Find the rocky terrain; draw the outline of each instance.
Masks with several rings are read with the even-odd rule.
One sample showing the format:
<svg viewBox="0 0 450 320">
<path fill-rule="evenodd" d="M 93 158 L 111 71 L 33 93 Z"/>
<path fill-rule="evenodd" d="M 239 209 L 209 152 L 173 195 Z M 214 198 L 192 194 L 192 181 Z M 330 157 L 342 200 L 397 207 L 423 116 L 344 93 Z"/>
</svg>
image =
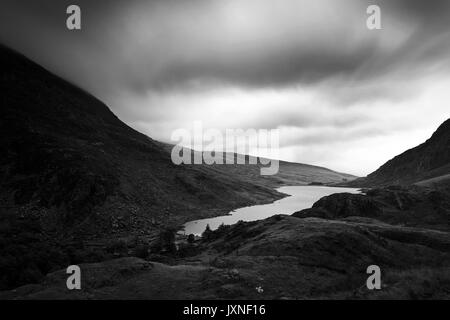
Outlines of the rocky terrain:
<svg viewBox="0 0 450 320">
<path fill-rule="evenodd" d="M 38 284 L 24 286 L 0 293 L 0 298 L 7 299 L 128 299 L 132 298 L 145 299 L 223 299 L 232 298 L 255 299 L 450 299 L 450 184 L 447 178 L 434 178 L 415 185 L 403 185 L 365 189 L 363 194 L 340 193 L 324 197 L 315 203 L 312 208 L 299 211 L 290 216 L 274 216 L 264 220 L 252 222 L 240 222 L 231 226 L 222 226 L 214 231 L 205 231 L 202 238 L 179 242 L 175 249 L 175 238 L 168 238 L 168 242 L 172 242 L 173 248 L 157 254 L 151 249 L 140 254 L 142 259 L 130 257 L 91 264 L 81 264 L 84 276 L 83 289 L 79 291 L 66 290 L 65 281 L 67 276 L 63 270 L 48 275 Z M 382 272 L 382 290 L 368 290 L 366 286 L 368 265 L 378 265 Z"/>
<path fill-rule="evenodd" d="M 450 231 L 450 183 L 445 183 L 436 188 L 431 188 L 415 186 L 404 187 L 398 186 L 394 186 L 383 188 L 376 188 L 368 190 L 365 194 L 359 194 L 339 193 L 324 197 L 315 203 L 312 208 L 303 210 L 292 214 L 298 217 L 318 217 L 326 219 L 341 219 L 355 216 L 360 217 L 377 219 L 386 223 L 411 227 L 420 227 L 445 231 Z"/>
<path fill-rule="evenodd" d="M 311 217 L 301 218 L 290 216 L 274 216 L 265 220 L 239 224 L 221 228 L 191 245 L 193 254 L 186 257 L 175 257 L 171 264 L 157 262 L 134 258 L 125 258 L 98 263 L 81 265 L 83 290 L 68 291 L 65 284 L 67 276 L 64 270 L 49 274 L 41 284 L 23 286 L 11 291 L 0 293 L 0 298 L 15 299 L 136 299 L 323 299 L 380 299 L 384 298 L 407 299 L 450 299 L 450 233 L 421 228 L 395 226 L 374 219 L 357 217 L 332 220 Z M 366 268 L 373 264 L 380 266 L 382 273 L 382 290 L 370 291 L 365 285 L 367 277 Z"/>
</svg>

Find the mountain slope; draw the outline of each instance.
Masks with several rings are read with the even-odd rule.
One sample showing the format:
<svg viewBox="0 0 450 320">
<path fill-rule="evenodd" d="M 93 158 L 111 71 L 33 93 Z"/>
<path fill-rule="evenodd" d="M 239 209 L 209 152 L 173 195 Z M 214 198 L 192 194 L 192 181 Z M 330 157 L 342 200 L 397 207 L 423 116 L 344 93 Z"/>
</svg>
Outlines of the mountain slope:
<svg viewBox="0 0 450 320">
<path fill-rule="evenodd" d="M 184 220 L 180 216 L 191 214 L 190 219 L 194 215 L 213 214 L 204 211 L 226 210 L 260 201 L 268 201 L 281 197 L 271 187 L 284 183 L 279 176 L 261 180 L 258 168 L 251 166 L 177 166 L 171 163 L 168 147 L 155 141 L 125 125 L 101 102 L 94 97 L 54 75 L 22 56 L 2 46 L 0 50 L 2 106 L 0 112 L 0 151 L 4 156 L 0 159 L 1 193 L 4 202 L 10 205 L 25 205 L 31 203 L 40 207 L 58 209 L 57 219 L 60 224 L 79 222 L 100 207 L 107 208 L 108 213 L 115 211 L 126 212 L 141 211 L 138 216 L 146 218 L 153 216 L 158 221 Z M 324 168 L 302 165 L 303 180 L 290 178 L 305 184 L 316 178 L 326 182 L 335 182 L 352 176 L 337 173 Z M 295 178 L 296 164 L 290 164 L 294 169 L 285 171 Z M 118 210 L 114 209 L 118 203 L 123 206 Z"/>
<path fill-rule="evenodd" d="M 279 171 L 274 175 L 261 176 L 260 169 L 264 166 L 253 156 L 246 155 L 245 158 L 247 163 L 251 160 L 257 165 L 240 165 L 236 164 L 218 165 L 211 165 L 210 167 L 230 175 L 255 182 L 257 181 L 275 187 L 286 185 L 306 185 L 311 183 L 330 184 L 339 183 L 345 181 L 351 181 L 358 177 L 348 174 L 339 172 L 323 167 L 313 165 L 283 161 L 279 160 Z M 225 163 L 227 158 L 234 158 L 236 163 L 237 153 L 225 153 L 223 156 L 223 162 Z M 161 143 L 168 152 L 171 152 L 173 145 Z M 200 153 L 197 151 L 191 151 L 194 153 Z M 191 150 L 184 148 L 189 152 Z"/>
<path fill-rule="evenodd" d="M 270 201 L 283 197 L 269 186 L 232 176 L 205 166 L 176 166 L 171 162 L 170 155 L 161 144 L 132 129 L 119 120 L 102 102 L 15 52 L 0 45 L 0 179 L 0 289 L 34 282 L 53 269 L 85 261 L 98 261 L 106 258 L 108 246 L 113 246 L 124 237 L 133 239 L 133 243 L 149 242 L 162 230 L 175 227 L 187 221 L 205 216 L 223 214 L 234 208 L 264 201 Z"/>
<path fill-rule="evenodd" d="M 229 207 L 244 205 L 256 201 L 273 199 L 279 197 L 271 188 L 245 181 L 236 176 L 231 177 L 205 166 L 175 166 L 170 159 L 170 155 L 160 144 L 130 128 L 122 122 L 102 103 L 94 97 L 57 77 L 25 58 L 5 48 L 0 49 L 1 72 L 0 151 L 3 156 L 0 160 L 1 194 L 4 206 L 31 205 L 57 211 L 53 219 L 58 224 L 66 226 L 80 223 L 94 211 L 104 209 L 102 215 L 126 214 L 125 222 L 133 212 L 143 220 L 138 223 L 139 229 L 146 226 L 141 224 L 152 217 L 159 221 L 183 220 L 182 216 L 193 208 L 228 210 Z M 112 222 L 105 218 L 101 227 L 105 227 Z"/>
<path fill-rule="evenodd" d="M 450 118 L 443 123 L 427 141 L 416 147 L 406 151 L 390 160 L 383 165 L 377 170 L 366 177 L 352 181 L 349 185 L 360 186 L 369 186 L 406 185 L 445 175 L 450 173 Z"/>
</svg>

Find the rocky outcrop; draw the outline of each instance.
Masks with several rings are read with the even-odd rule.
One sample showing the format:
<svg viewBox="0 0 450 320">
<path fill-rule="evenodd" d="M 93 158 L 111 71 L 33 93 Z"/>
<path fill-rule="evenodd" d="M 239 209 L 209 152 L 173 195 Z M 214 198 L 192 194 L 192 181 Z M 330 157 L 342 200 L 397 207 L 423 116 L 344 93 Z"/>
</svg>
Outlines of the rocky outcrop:
<svg viewBox="0 0 450 320">
<path fill-rule="evenodd" d="M 350 216 L 371 217 L 375 218 L 383 212 L 379 204 L 373 198 L 358 194 L 343 193 L 339 193 L 324 197 L 315 203 L 311 209 L 306 209 L 300 212 L 295 213 L 292 215 L 299 217 L 318 217 L 328 219 L 344 218 Z"/>
<path fill-rule="evenodd" d="M 314 204 L 312 208 L 299 211 L 293 214 L 293 216 L 304 218 L 305 217 L 318 217 L 328 219 L 341 219 L 349 217 L 366 217 L 373 218 L 388 223 L 442 230 L 450 230 L 450 191 L 447 185 L 437 189 L 432 189 L 413 186 L 408 187 L 392 187 L 367 190 L 365 194 L 355 194 L 341 193 L 335 194 L 322 198 Z"/>
</svg>

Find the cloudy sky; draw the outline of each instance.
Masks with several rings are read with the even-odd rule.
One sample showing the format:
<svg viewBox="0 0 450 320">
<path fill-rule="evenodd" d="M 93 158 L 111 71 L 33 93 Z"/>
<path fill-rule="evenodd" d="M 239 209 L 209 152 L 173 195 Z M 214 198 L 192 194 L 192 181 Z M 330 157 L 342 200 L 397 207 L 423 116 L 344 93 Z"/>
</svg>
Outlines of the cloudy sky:
<svg viewBox="0 0 450 320">
<path fill-rule="evenodd" d="M 320 165 L 358 175 L 366 175 L 395 155 L 424 141 L 450 114 L 450 1 L 396 0 L 373 1 L 351 0 L 160 0 L 153 1 L 126 0 L 52 0 L 2 0 L 0 6 L 0 41 L 24 54 L 59 75 L 91 92 L 105 102 L 126 123 L 156 139 L 169 142 L 171 134 L 176 128 L 190 128 L 194 120 L 201 120 L 206 128 L 279 128 L 281 136 L 280 159 Z M 66 27 L 66 7 L 71 4 L 79 4 L 82 15 L 82 31 L 69 31 Z M 366 26 L 367 8 L 371 3 L 381 7 L 382 30 L 368 30 Z"/>
</svg>

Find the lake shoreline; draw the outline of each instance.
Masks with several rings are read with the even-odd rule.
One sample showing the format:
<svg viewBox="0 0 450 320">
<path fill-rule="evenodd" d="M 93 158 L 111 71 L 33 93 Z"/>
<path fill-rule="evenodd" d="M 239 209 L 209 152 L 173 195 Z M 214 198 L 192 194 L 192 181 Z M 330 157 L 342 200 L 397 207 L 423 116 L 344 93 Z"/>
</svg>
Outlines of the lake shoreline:
<svg viewBox="0 0 450 320">
<path fill-rule="evenodd" d="M 217 229 L 221 224 L 230 225 L 234 224 L 241 220 L 244 221 L 250 221 L 261 220 L 277 214 L 289 215 L 299 210 L 309 208 L 317 201 L 323 197 L 331 194 L 347 192 L 350 193 L 361 193 L 360 188 L 354 188 L 338 187 L 322 185 L 304 185 L 300 186 L 281 186 L 275 189 L 276 192 L 287 196 L 275 200 L 269 203 L 252 205 L 239 208 L 229 211 L 228 214 L 204 219 L 198 219 L 187 222 L 180 227 L 177 233 L 181 236 L 185 236 L 192 234 L 199 237 L 208 224 L 212 230 Z"/>
</svg>

